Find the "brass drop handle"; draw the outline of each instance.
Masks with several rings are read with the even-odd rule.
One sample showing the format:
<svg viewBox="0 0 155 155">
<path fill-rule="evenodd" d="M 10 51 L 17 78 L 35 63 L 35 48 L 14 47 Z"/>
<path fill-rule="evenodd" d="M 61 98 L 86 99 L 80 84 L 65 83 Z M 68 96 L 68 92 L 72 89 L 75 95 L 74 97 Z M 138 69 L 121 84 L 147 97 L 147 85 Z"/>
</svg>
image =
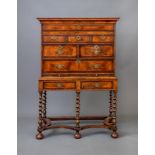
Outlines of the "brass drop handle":
<svg viewBox="0 0 155 155">
<path fill-rule="evenodd" d="M 64 87 L 63 83 L 56 83 L 56 87 L 60 88 Z"/>
<path fill-rule="evenodd" d="M 98 69 L 102 67 L 102 65 L 100 64 L 91 64 L 90 67 L 92 69 Z"/>
<path fill-rule="evenodd" d="M 92 50 L 95 55 L 97 55 L 101 53 L 102 52 L 100 46 L 99 45 L 95 45 L 93 48 L 93 50 Z"/>
<path fill-rule="evenodd" d="M 74 38 L 78 41 L 81 41 L 82 40 L 81 36 L 77 35 L 79 36 L 77 36 Z"/>
<path fill-rule="evenodd" d="M 62 64 L 55 64 L 55 68 L 58 69 L 64 69 L 64 65 Z"/>
<path fill-rule="evenodd" d="M 57 56 L 58 55 L 62 55 L 64 53 L 63 48 L 65 48 L 61 45 L 59 45 L 57 50 L 56 51 Z"/>
<path fill-rule="evenodd" d="M 99 37 L 101 38 L 99 39 L 103 40 L 107 37 L 104 35 L 103 35 Z"/>
<path fill-rule="evenodd" d="M 97 82 L 94 84 L 95 89 L 96 88 L 97 88 L 101 87 L 101 83 Z"/>
<path fill-rule="evenodd" d="M 50 37 L 52 41 L 57 41 L 57 36 L 52 36 Z"/>
</svg>

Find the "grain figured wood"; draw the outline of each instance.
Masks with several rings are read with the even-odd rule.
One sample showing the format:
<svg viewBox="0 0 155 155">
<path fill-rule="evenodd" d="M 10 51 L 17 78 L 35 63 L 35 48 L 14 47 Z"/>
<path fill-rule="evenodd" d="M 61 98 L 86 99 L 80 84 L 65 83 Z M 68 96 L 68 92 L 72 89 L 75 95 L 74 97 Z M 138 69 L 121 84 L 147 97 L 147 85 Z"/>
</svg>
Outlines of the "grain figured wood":
<svg viewBox="0 0 155 155">
<path fill-rule="evenodd" d="M 115 77 L 107 77 L 103 76 L 99 77 L 87 77 L 85 76 L 81 77 L 77 76 L 73 77 L 68 77 L 68 76 L 66 77 L 41 77 L 39 80 L 39 91 L 44 90 L 77 90 L 77 89 L 82 91 L 85 90 L 116 90 L 118 89 L 117 82 L 117 78 Z M 77 83 L 78 83 L 78 85 L 74 84 Z"/>
<path fill-rule="evenodd" d="M 96 30 L 92 31 L 87 31 L 89 30 L 83 31 L 75 31 L 77 30 L 73 31 L 65 31 L 67 30 L 63 31 L 56 31 L 50 30 L 52 31 L 42 31 L 42 36 L 47 36 L 51 35 L 49 36 L 54 35 L 60 35 L 58 36 L 63 35 L 61 36 L 65 35 L 68 36 L 83 35 L 89 36 L 92 35 L 114 35 L 114 31 L 103 31 L 105 30 L 101 31 L 96 31 L 98 30 L 94 31 Z"/>
<path fill-rule="evenodd" d="M 92 38 L 92 42 L 97 43 L 101 43 L 108 42 L 112 43 L 114 40 L 113 36 L 107 36 L 103 35 L 95 36 L 95 34 Z"/>
<path fill-rule="evenodd" d="M 44 57 L 51 58 L 49 57 L 54 58 L 61 58 L 68 57 L 66 58 L 71 57 L 76 57 L 77 53 L 75 44 L 74 46 L 72 45 L 52 45 L 48 46 L 50 45 L 46 45 L 44 46 L 43 47 L 43 51 L 42 56 Z"/>
<path fill-rule="evenodd" d="M 48 129 L 61 128 L 69 129 L 75 131 L 74 137 L 77 139 L 81 138 L 80 131 L 85 129 L 92 128 L 104 128 L 112 130 L 111 138 L 118 138 L 117 125 L 117 114 L 116 116 L 117 108 L 117 102 L 118 80 L 115 74 L 116 64 L 115 55 L 116 57 L 116 46 L 115 39 L 116 23 L 120 18 L 37 18 L 41 24 L 41 75 L 38 81 L 39 105 L 38 132 L 36 136 L 37 139 L 44 139 L 43 131 Z M 109 91 L 109 116 L 80 116 L 80 93 L 83 91 Z M 50 91 L 75 91 L 75 116 L 69 116 L 51 117 L 47 116 L 46 107 L 47 98 L 46 95 Z M 62 121 L 72 120 L 76 121 L 74 125 L 54 125 L 51 121 Z M 81 125 L 82 120 L 98 120 L 103 121 L 99 124 Z"/>
<path fill-rule="evenodd" d="M 91 57 L 99 58 L 104 57 L 102 58 L 107 57 L 112 57 L 113 55 L 113 46 L 109 45 L 86 45 L 88 46 L 84 45 L 82 46 L 80 46 L 80 57 L 86 57 L 84 58 Z"/>
<path fill-rule="evenodd" d="M 44 89 L 50 89 L 48 90 L 53 89 L 75 89 L 76 87 L 76 86 L 75 82 L 68 82 L 64 81 L 66 82 L 58 81 L 56 82 L 45 82 L 44 85 Z"/>
<path fill-rule="evenodd" d="M 43 31 L 52 30 L 99 30 L 97 29 L 104 30 L 113 30 L 114 28 L 113 24 L 108 24 L 110 25 L 106 24 L 91 24 L 91 22 L 88 26 L 88 24 L 77 24 L 67 25 L 57 24 L 55 25 L 51 23 L 43 23 Z"/>
</svg>

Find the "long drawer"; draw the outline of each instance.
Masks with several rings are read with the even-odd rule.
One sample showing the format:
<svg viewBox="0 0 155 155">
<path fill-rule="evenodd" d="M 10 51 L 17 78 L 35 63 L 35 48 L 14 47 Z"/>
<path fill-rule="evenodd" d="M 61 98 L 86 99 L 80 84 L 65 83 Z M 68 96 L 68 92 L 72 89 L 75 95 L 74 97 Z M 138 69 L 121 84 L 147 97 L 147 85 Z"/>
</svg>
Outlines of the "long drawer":
<svg viewBox="0 0 155 155">
<path fill-rule="evenodd" d="M 50 24 L 43 24 L 42 29 L 43 31 L 52 30 L 114 30 L 114 28 L 113 24 L 95 24 L 83 25 L 79 24 L 73 25 L 60 25 L 56 24 L 58 25 Z"/>
<path fill-rule="evenodd" d="M 108 60 L 92 61 L 85 60 L 79 61 L 75 61 L 71 60 L 65 61 L 58 61 L 52 60 L 54 61 L 48 60 L 44 60 L 42 64 L 42 69 L 43 73 L 61 72 L 100 72 L 104 73 L 104 72 L 108 73 L 112 73 L 114 71 L 114 67 L 113 60 Z"/>
<path fill-rule="evenodd" d="M 42 31 L 42 35 L 112 35 L 115 33 L 112 31 L 103 31 L 105 30 L 101 31 L 91 31 L 88 30 L 84 31 Z"/>
</svg>

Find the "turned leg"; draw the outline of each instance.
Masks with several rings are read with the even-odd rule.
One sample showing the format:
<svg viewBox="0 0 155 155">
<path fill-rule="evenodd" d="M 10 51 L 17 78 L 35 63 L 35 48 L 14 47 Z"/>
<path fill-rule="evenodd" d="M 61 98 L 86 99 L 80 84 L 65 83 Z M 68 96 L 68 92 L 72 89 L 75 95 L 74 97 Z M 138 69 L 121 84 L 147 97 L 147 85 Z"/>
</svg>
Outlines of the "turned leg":
<svg viewBox="0 0 155 155">
<path fill-rule="evenodd" d="M 47 99 L 46 95 L 47 95 L 46 91 L 43 91 L 42 102 L 42 106 L 43 114 L 43 118 L 46 118 L 46 97 Z"/>
<path fill-rule="evenodd" d="M 47 118 L 47 111 L 46 113 L 47 110 L 47 106 L 46 108 L 47 102 L 46 104 L 47 98 L 47 92 L 45 91 L 43 91 L 42 98 L 42 106 L 43 120 L 43 127 L 45 127 L 45 128 L 51 125 L 51 120 Z"/>
<path fill-rule="evenodd" d="M 76 132 L 74 136 L 76 139 L 80 139 L 81 137 L 81 135 L 79 131 L 80 131 L 80 92 L 76 92 L 76 120 L 75 124 L 76 122 L 76 127 L 75 128 Z"/>
<path fill-rule="evenodd" d="M 117 104 L 117 91 L 113 91 L 113 95 L 112 106 L 112 114 L 111 112 L 113 127 L 112 128 L 112 132 L 111 137 L 114 138 L 118 138 L 119 136 L 117 132 L 117 122 L 116 118 Z"/>
<path fill-rule="evenodd" d="M 38 129 L 37 130 L 38 132 L 36 136 L 36 139 L 43 139 L 44 137 L 43 133 L 42 135 L 43 127 L 43 119 L 42 121 L 43 116 L 42 103 L 42 92 L 39 92 L 39 111 L 38 124 Z"/>
<path fill-rule="evenodd" d="M 110 90 L 109 93 L 109 115 L 111 118 L 112 114 L 112 90 Z"/>
</svg>

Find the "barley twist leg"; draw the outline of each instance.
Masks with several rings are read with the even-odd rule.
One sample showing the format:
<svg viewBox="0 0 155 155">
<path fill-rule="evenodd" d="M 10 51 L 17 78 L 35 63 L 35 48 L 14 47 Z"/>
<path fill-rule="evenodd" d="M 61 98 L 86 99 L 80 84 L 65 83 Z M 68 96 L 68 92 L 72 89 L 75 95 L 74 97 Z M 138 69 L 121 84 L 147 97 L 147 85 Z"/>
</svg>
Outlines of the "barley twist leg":
<svg viewBox="0 0 155 155">
<path fill-rule="evenodd" d="M 112 107 L 113 109 L 112 104 L 112 90 L 110 90 L 109 93 L 109 115 L 111 118 L 112 114 Z"/>
<path fill-rule="evenodd" d="M 43 118 L 42 120 L 43 116 L 43 114 L 42 110 L 43 112 L 42 107 L 42 92 L 39 92 L 39 111 L 38 124 L 38 129 L 37 130 L 38 132 L 36 136 L 36 139 L 43 139 L 44 137 L 43 133 L 42 135 L 43 127 Z"/>
<path fill-rule="evenodd" d="M 47 99 L 46 94 L 47 94 L 46 91 L 43 91 L 42 102 L 43 102 L 42 105 L 43 109 L 42 107 L 43 113 L 43 118 L 46 118 L 46 97 Z"/>
<path fill-rule="evenodd" d="M 75 124 L 76 122 L 76 127 L 75 128 L 76 132 L 74 136 L 76 139 L 80 139 L 81 138 L 80 129 L 80 92 L 76 92 L 76 118 L 75 122 L 76 120 Z"/>
<path fill-rule="evenodd" d="M 112 115 L 111 113 L 112 117 L 112 120 L 113 124 L 111 137 L 114 138 L 118 138 L 119 136 L 117 132 L 117 122 L 116 118 L 117 104 L 117 91 L 113 91 L 114 96 L 113 94 L 112 107 Z"/>
</svg>

